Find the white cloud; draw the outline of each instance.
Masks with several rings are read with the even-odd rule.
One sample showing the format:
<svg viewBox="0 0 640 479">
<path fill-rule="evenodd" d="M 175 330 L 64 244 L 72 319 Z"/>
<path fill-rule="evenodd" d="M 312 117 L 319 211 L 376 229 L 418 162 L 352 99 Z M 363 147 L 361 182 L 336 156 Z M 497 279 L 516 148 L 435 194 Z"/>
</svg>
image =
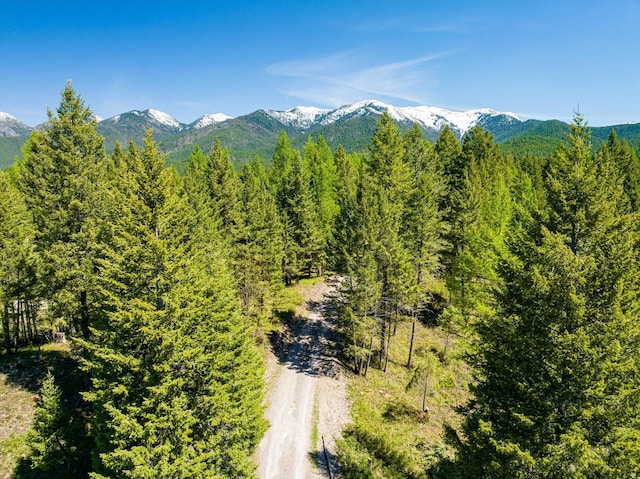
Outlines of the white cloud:
<svg viewBox="0 0 640 479">
<path fill-rule="evenodd" d="M 321 57 L 299 59 L 270 65 L 266 70 L 270 75 L 288 78 L 287 83 L 281 90 L 283 94 L 304 100 L 330 106 L 337 106 L 375 96 L 402 100 L 417 103 L 424 103 L 436 83 L 426 65 L 431 62 L 450 55 L 455 52 L 445 52 L 423 56 L 402 61 L 373 65 L 363 65 L 362 52 L 358 50 L 351 50 Z"/>
</svg>

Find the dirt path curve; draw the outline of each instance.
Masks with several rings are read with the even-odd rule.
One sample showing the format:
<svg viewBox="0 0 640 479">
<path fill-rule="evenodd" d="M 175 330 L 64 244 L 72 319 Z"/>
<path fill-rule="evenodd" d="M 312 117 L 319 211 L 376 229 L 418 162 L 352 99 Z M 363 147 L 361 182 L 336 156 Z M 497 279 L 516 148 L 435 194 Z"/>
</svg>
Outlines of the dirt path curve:
<svg viewBox="0 0 640 479">
<path fill-rule="evenodd" d="M 332 289 L 324 282 L 313 286 L 307 293 L 305 305 L 297 312 L 300 318 L 291 344 L 279 353 L 280 361 L 274 356 L 268 359 L 267 380 L 271 387 L 268 396 L 269 405 L 266 414 L 271 426 L 260 444 L 256 457 L 258 468 L 257 472 L 260 479 L 312 479 L 329 477 L 322 445 L 323 436 L 329 455 L 332 472 L 335 479 L 340 477 L 335 455 L 335 443 L 350 417 L 346 386 L 341 366 L 331 353 L 334 320 L 327 314 L 328 302 L 326 296 Z"/>
</svg>

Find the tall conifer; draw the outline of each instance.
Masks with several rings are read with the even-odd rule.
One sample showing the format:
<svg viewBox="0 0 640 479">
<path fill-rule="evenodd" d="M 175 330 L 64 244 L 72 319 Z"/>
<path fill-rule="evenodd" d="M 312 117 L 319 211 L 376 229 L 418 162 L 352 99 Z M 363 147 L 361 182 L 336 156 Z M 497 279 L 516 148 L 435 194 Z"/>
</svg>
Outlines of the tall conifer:
<svg viewBox="0 0 640 479">
<path fill-rule="evenodd" d="M 69 325 L 87 337 L 92 318 L 99 308 L 95 295 L 95 268 L 97 233 L 96 220 L 101 214 L 101 188 L 106 157 L 103 146 L 103 138 L 97 134 L 97 123 L 92 113 L 69 83 L 63 90 L 61 102 L 55 113 L 48 111 L 49 120 L 43 132 L 34 132 L 24 152 L 21 187 L 36 226 L 36 248 L 42 259 L 42 283 L 45 287 L 51 313 L 68 321 Z"/>
<path fill-rule="evenodd" d="M 142 151 L 131 145 L 119 172 L 122 180 L 119 192 L 121 213 L 113 229 L 113 240 L 101 265 L 101 289 L 108 307 L 103 321 L 97 324 L 91 342 L 82 342 L 86 349 L 85 366 L 92 378 L 93 388 L 86 396 L 94 406 L 93 429 L 96 441 L 93 477 L 246 477 L 254 468 L 251 455 L 264 429 L 262 414 L 262 365 L 251 335 L 251 329 L 239 306 L 233 277 L 226 262 L 227 255 L 215 219 L 208 215 L 194 214 L 206 208 L 204 195 L 188 198 L 181 180 L 173 170 L 163 168 L 164 159 L 149 131 Z"/>
<path fill-rule="evenodd" d="M 637 215 L 629 213 L 620 178 L 610 164 L 597 164 L 592 157 L 588 131 L 581 117 L 577 115 L 569 136 L 570 150 L 560 149 L 552 158 L 544 183 L 548 199 L 545 211 L 529 215 L 529 224 L 515 230 L 510 239 L 510 248 L 500 268 L 505 284 L 499 297 L 497 313 L 479 324 L 480 341 L 473 362 L 478 370 L 478 382 L 474 388 L 475 397 L 469 404 L 463 429 L 465 438 L 459 448 L 460 477 L 552 477 L 556 478 L 635 477 L 639 475 L 640 399 L 634 392 L 640 387 L 640 329 L 636 320 L 640 311 L 640 293 L 636 223 Z"/>
</svg>

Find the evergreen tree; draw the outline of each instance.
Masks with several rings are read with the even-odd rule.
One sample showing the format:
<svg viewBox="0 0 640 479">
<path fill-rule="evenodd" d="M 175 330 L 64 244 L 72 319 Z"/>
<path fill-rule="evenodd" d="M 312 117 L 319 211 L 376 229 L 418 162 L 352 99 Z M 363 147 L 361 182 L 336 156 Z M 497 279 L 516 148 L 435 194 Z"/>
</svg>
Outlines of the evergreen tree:
<svg viewBox="0 0 640 479">
<path fill-rule="evenodd" d="M 357 219 L 356 217 L 360 161 L 356 155 L 348 155 L 342 146 L 338 146 L 335 153 L 335 160 L 337 171 L 336 200 L 339 212 L 335 221 L 335 227 L 331 247 L 333 259 L 333 267 L 340 272 L 346 272 L 350 252 L 353 251 L 358 240 L 356 232 Z"/>
<path fill-rule="evenodd" d="M 67 446 L 63 429 L 66 422 L 64 415 L 60 388 L 55 383 L 54 375 L 49 371 L 40 389 L 38 401 L 35 411 L 33 426 L 28 436 L 28 442 L 32 452 L 30 457 L 33 467 L 40 472 L 55 472 L 64 466 L 64 458 L 68 455 Z"/>
<path fill-rule="evenodd" d="M 262 367 L 246 317 L 241 314 L 233 277 L 226 261 L 227 254 L 215 218 L 197 213 L 207 209 L 208 198 L 194 194 L 189 198 L 175 170 L 163 169 L 164 160 L 149 131 L 142 153 L 131 144 L 120 172 L 122 188 L 117 191 L 123 209 L 113 229 L 112 245 L 105 253 L 100 272 L 102 290 L 107 306 L 105 317 L 94 329 L 92 342 L 84 341 L 86 370 L 91 374 L 93 388 L 86 396 L 94 406 L 93 430 L 96 441 L 93 477 L 244 477 L 250 475 L 254 467 L 251 456 L 264 429 L 262 414 Z"/>
<path fill-rule="evenodd" d="M 336 195 L 337 171 L 333 153 L 322 136 L 319 136 L 316 143 L 309 137 L 304 149 L 303 157 L 309 168 L 311 173 L 311 182 L 319 212 L 321 222 L 324 230 L 325 242 L 329 245 L 333 238 L 333 234 L 335 219 L 339 211 Z"/>
<path fill-rule="evenodd" d="M 446 124 L 434 146 L 441 167 L 448 185 L 448 194 L 445 198 L 444 210 L 451 206 L 449 197 L 453 192 L 459 190 L 462 186 L 466 164 L 465 160 L 462 156 L 462 147 L 459 139 L 453 133 Z"/>
<path fill-rule="evenodd" d="M 284 129 L 279 135 L 272 159 L 271 168 L 269 174 L 269 182 L 271 190 L 277 200 L 278 205 L 281 209 L 286 207 L 285 186 L 287 179 L 290 175 L 296 152 L 292 146 Z"/>
<path fill-rule="evenodd" d="M 364 171 L 358 181 L 355 201 L 350 226 L 352 237 L 344 254 L 345 267 L 345 275 L 340 282 L 338 308 L 341 327 L 345 335 L 345 352 L 353 361 L 355 373 L 366 375 L 375 349 L 382 355 L 382 349 L 386 344 L 386 334 L 382 336 L 382 327 L 384 320 L 382 302 L 382 287 L 377 259 L 379 212 L 376 206 L 376 191 L 370 187 L 371 179 Z M 373 344 L 376 337 L 381 337 L 381 345 Z"/>
<path fill-rule="evenodd" d="M 309 255 L 310 251 L 305 251 L 301 241 L 309 242 L 320 248 L 319 252 L 324 246 L 318 211 L 311 189 L 311 179 L 308 167 L 303 161 L 298 151 L 293 148 L 285 132 L 282 130 L 277 141 L 268 177 L 270 189 L 275 198 L 279 217 L 283 230 L 282 242 L 283 246 L 282 267 L 282 277 L 285 284 L 289 284 L 298 278 L 305 268 L 310 268 L 313 261 Z M 304 237 L 307 233 L 304 229 L 309 227 L 313 228 L 314 238 Z"/>
<path fill-rule="evenodd" d="M 62 100 L 55 113 L 48 111 L 49 120 L 43 132 L 35 130 L 24 152 L 25 158 L 21 166 L 22 172 L 21 188 L 35 224 L 36 230 L 35 244 L 42 261 L 42 274 L 41 283 L 44 287 L 50 313 L 54 316 L 65 318 L 70 326 L 88 336 L 92 318 L 100 306 L 96 304 L 95 275 L 96 245 L 98 233 L 94 224 L 101 211 L 101 188 L 106 158 L 103 147 L 103 138 L 97 135 L 97 122 L 90 111 L 68 83 L 62 93 Z"/>
<path fill-rule="evenodd" d="M 607 140 L 598 151 L 597 156 L 599 162 L 610 162 L 614 164 L 619 175 L 623 180 L 624 191 L 628 198 L 632 209 L 636 211 L 640 211 L 640 161 L 637 157 L 634 151 L 625 140 L 619 140 L 614 129 L 612 131 Z"/>
<path fill-rule="evenodd" d="M 633 477 L 639 476 L 640 399 L 636 393 L 640 385 L 640 329 L 636 320 L 640 311 L 640 294 L 636 223 L 637 215 L 629 213 L 620 178 L 610 164 L 597 164 L 592 157 L 588 131 L 581 117 L 577 115 L 569 138 L 570 150 L 560 149 L 552 158 L 545 180 L 548 202 L 544 212 L 532 212 L 511 237 L 509 251 L 500 268 L 505 284 L 499 299 L 497 312 L 479 324 L 480 343 L 472 361 L 478 371 L 478 381 L 474 388 L 475 398 L 469 403 L 463 429 L 465 439 L 459 444 L 458 477 L 552 478 Z"/>
<path fill-rule="evenodd" d="M 8 355 L 11 351 L 11 339 L 13 335 L 20 340 L 20 333 L 21 319 L 26 319 L 28 324 L 22 324 L 24 336 L 29 336 L 32 341 L 38 332 L 35 313 L 39 304 L 36 288 L 37 258 L 34 253 L 33 239 L 34 233 L 30 215 L 26 207 L 23 196 L 13 183 L 7 173 L 0 171 L 0 245 L 0 300 L 4 338 L 3 345 Z M 23 308 L 27 314 L 20 318 L 18 312 L 22 313 Z M 14 311 L 16 307 L 20 307 L 20 311 Z"/>
<path fill-rule="evenodd" d="M 506 159 L 502 158 L 491 134 L 479 127 L 475 127 L 465 136 L 462 156 L 466 165 L 461 188 L 451 193 L 451 208 L 448 215 L 451 222 L 448 238 L 453 250 L 448 262 L 448 284 L 452 299 L 452 304 L 460 313 L 467 325 L 470 318 L 480 313 L 483 308 L 491 305 L 490 299 L 498 281 L 496 267 L 500 252 L 504 247 L 504 241 L 512 215 L 511 190 L 513 167 Z"/>
<path fill-rule="evenodd" d="M 296 275 L 304 271 L 309 276 L 313 271 L 321 275 L 325 264 L 326 242 L 319 209 L 314 197 L 309 169 L 299 154 L 295 152 L 290 174 L 287 178 L 284 193 L 286 202 L 283 213 L 286 217 L 285 233 L 288 237 L 287 243 L 295 252 L 294 257 L 296 261 L 291 271 Z"/>
<path fill-rule="evenodd" d="M 371 227 L 376 234 L 374 248 L 378 269 L 378 278 L 381 284 L 382 318 L 380 337 L 381 364 L 385 372 L 388 361 L 392 332 L 392 323 L 399 321 L 401 308 L 411 303 L 411 288 L 413 284 L 409 253 L 402 238 L 402 224 L 409 198 L 412 193 L 411 169 L 405 161 L 405 151 L 404 142 L 399 129 L 389 114 L 385 112 L 379 121 L 372 139 L 369 160 L 366 164 L 372 180 L 371 186 L 375 195 L 375 207 L 378 212 L 378 222 Z"/>
<path fill-rule="evenodd" d="M 405 161 L 404 143 L 399 128 L 386 111 L 378 123 L 372 142 L 369 157 L 360 176 L 357 198 L 356 218 L 353 237 L 356 239 L 345 256 L 348 273 L 357 275 L 348 282 L 349 286 L 343 293 L 348 297 L 363 288 L 375 299 L 373 312 L 370 305 L 363 307 L 356 306 L 360 311 L 360 319 L 370 315 L 378 324 L 376 328 L 379 339 L 379 366 L 386 371 L 394 323 L 400 320 L 401 312 L 411 301 L 412 273 L 409 253 L 402 235 L 402 224 L 412 187 L 411 169 Z M 370 265 L 375 265 L 375 276 L 371 277 Z M 374 286 L 378 287 L 377 293 L 372 290 Z"/>
<path fill-rule="evenodd" d="M 213 203 L 213 210 L 220 220 L 220 226 L 224 236 L 232 247 L 231 251 L 241 235 L 243 227 L 240 200 L 242 186 L 231 161 L 231 157 L 227 148 L 223 148 L 220 141 L 216 139 L 207 167 L 207 174 L 209 178 L 210 195 Z"/>
<path fill-rule="evenodd" d="M 409 252 L 413 278 L 410 304 L 412 311 L 412 332 L 407 366 L 411 367 L 416 322 L 418 313 L 428 310 L 434 290 L 439 289 L 437 284 L 442 268 L 440 256 L 445 247 L 444 239 L 445 225 L 438 205 L 445 191 L 445 185 L 438 167 L 432 145 L 422 138 L 422 132 L 416 124 L 404 135 L 405 155 L 405 163 L 411 166 L 412 174 L 412 186 L 405 211 L 402 228 L 402 236 Z"/>
<path fill-rule="evenodd" d="M 243 186 L 241 201 L 243 206 L 242 213 L 246 227 L 238 245 L 238 269 L 241 297 L 245 314 L 259 318 L 271 316 L 274 301 L 282 283 L 282 272 L 281 268 L 283 251 L 282 239 L 283 235 L 282 226 L 279 220 L 275 200 L 268 188 L 264 174 L 264 168 L 257 157 L 251 164 L 245 166 L 241 172 L 241 178 Z"/>
</svg>

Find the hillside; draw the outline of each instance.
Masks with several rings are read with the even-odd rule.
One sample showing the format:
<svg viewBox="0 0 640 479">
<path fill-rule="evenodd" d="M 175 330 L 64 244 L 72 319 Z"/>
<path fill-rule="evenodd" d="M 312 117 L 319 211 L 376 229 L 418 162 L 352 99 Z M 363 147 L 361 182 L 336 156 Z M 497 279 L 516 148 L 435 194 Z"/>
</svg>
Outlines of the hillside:
<svg viewBox="0 0 640 479">
<path fill-rule="evenodd" d="M 155 138 L 167 155 L 167 162 L 182 169 L 194 146 L 198 143 L 204 152 L 210 152 L 216 137 L 229 149 L 232 158 L 236 164 L 250 161 L 256 156 L 266 159 L 271 158 L 278 134 L 284 130 L 297 148 L 301 148 L 309 136 L 315 138 L 322 135 L 333 150 L 340 144 L 348 151 L 361 151 L 366 149 L 376 123 L 384 111 L 388 110 L 396 123 L 404 130 L 417 123 L 428 140 L 435 141 L 446 125 L 460 138 L 473 126 L 478 125 L 491 132 L 503 151 L 518 155 L 526 152 L 546 156 L 563 143 L 569 130 L 568 124 L 555 120 L 521 120 L 514 115 L 488 109 L 457 111 L 425 106 L 413 107 L 398 107 L 371 100 L 340 107 L 332 110 L 309 107 L 297 107 L 285 111 L 261 110 L 235 118 L 220 113 L 204 116 L 189 124 L 181 123 L 166 113 L 151 108 L 143 111 L 133 110 L 98 122 L 98 131 L 105 139 L 105 148 L 109 154 L 118 142 L 125 148 L 131 140 L 140 145 L 146 129 L 153 129 Z M 34 128 L 29 127 L 13 116 L 3 113 L 0 117 L 0 168 L 7 168 L 20 154 L 20 149 Z M 615 128 L 619 138 L 626 140 L 640 154 L 640 123 L 592 128 L 592 141 L 596 149 Z"/>
</svg>

